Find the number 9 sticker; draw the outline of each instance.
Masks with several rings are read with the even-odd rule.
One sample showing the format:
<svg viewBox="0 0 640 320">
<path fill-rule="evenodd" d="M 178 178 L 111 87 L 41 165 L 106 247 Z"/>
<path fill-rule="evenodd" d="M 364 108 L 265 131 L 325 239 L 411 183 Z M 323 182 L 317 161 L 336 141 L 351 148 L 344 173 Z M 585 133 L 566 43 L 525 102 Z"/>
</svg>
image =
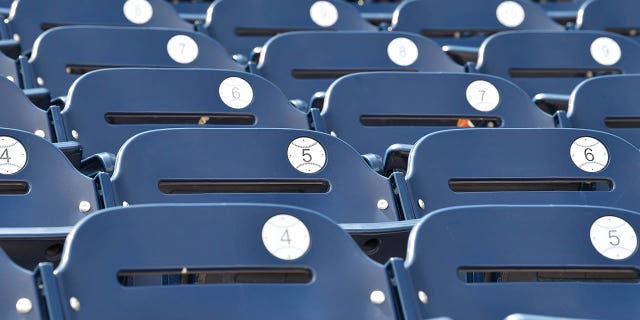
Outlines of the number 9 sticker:
<svg viewBox="0 0 640 320">
<path fill-rule="evenodd" d="M 598 172 L 605 168 L 609 161 L 609 157 L 607 149 L 600 141 L 591 137 L 581 137 L 573 141 L 570 150 L 570 155 L 573 162 L 577 167 L 584 171 L 593 173 Z"/>
<path fill-rule="evenodd" d="M 590 235 L 591 243 L 597 251 L 605 257 L 615 260 L 621 260 L 629 257 L 634 254 L 637 248 L 637 239 L 635 231 L 632 226 L 623 219 L 613 216 L 605 216 L 596 220 L 592 225 L 590 231 Z"/>
<path fill-rule="evenodd" d="M 292 141 L 289 145 L 287 153 L 290 164 L 297 170 L 302 173 L 313 174 L 323 169 L 327 161 L 325 149 L 320 143 L 313 139 L 308 137 L 301 137 Z"/>
</svg>

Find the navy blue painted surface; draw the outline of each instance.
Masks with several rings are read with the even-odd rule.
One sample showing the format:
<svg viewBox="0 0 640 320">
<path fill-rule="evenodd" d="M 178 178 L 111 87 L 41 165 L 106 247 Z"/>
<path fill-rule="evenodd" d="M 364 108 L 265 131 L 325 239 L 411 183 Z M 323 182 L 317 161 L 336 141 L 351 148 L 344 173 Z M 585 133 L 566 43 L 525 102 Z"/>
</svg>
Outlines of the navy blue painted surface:
<svg viewBox="0 0 640 320">
<path fill-rule="evenodd" d="M 92 72 L 78 79 L 70 91 L 66 107 L 62 113 L 65 122 L 68 138 L 72 139 L 71 131 L 75 130 L 79 135 L 78 142 L 83 146 L 83 153 L 87 156 L 100 152 L 107 152 L 115 154 L 127 139 L 141 132 L 154 129 L 176 127 L 275 127 L 308 129 L 309 125 L 305 114 L 292 107 L 282 92 L 272 84 L 259 76 L 235 71 L 206 69 L 131 69 L 109 69 Z M 214 119 L 208 124 L 160 124 L 109 124 L 106 119 L 106 114 L 162 114 L 175 116 L 194 114 L 215 114 L 219 116 L 250 115 L 255 117 L 255 122 L 246 125 L 216 124 Z M 248 82 L 253 92 L 253 101 L 244 109 L 234 109 L 223 103 L 218 90 L 222 81 L 231 77 L 238 77 Z M 205 123 L 210 121 L 200 118 Z"/>
<path fill-rule="evenodd" d="M 635 13 L 640 11 L 640 2 L 632 0 L 593 0 L 585 2 L 579 13 L 576 28 L 584 30 L 597 30 L 617 32 L 616 30 L 628 32 L 631 29 L 637 32 L 640 27 L 640 17 Z M 638 34 L 632 35 L 627 34 L 630 38 L 640 41 Z"/>
<path fill-rule="evenodd" d="M 448 316 L 454 319 L 502 319 L 515 312 L 587 319 L 636 319 L 640 308 L 633 300 L 622 298 L 637 295 L 638 283 L 590 282 L 536 282 L 488 283 L 466 284 L 457 277 L 459 267 L 518 268 L 578 268 L 599 269 L 639 268 L 640 256 L 636 254 L 627 259 L 619 261 L 608 259 L 598 253 L 591 244 L 589 233 L 591 226 L 599 217 L 611 215 L 624 219 L 636 230 L 640 230 L 640 215 L 635 212 L 612 208 L 593 207 L 541 206 L 517 207 L 512 206 L 488 207 L 464 207 L 440 210 L 429 215 L 413 230 L 406 265 L 413 278 L 414 292 L 423 291 L 428 295 L 428 304 L 419 303 L 424 318 Z"/>
<path fill-rule="evenodd" d="M 0 77 L 0 97 L 2 97 L 2 101 L 0 104 L 0 113 L 8 116 L 0 117 L 0 127 L 18 129 L 30 132 L 34 132 L 41 129 L 45 135 L 45 139 L 52 141 L 52 134 L 47 113 L 41 109 L 33 105 L 16 84 L 4 77 Z"/>
</svg>

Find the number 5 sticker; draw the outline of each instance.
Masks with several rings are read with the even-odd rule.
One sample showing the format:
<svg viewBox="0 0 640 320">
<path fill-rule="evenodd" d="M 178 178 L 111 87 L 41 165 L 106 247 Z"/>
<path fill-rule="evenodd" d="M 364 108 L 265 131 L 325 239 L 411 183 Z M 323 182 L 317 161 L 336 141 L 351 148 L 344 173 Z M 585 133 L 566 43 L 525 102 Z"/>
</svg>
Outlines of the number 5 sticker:
<svg viewBox="0 0 640 320">
<path fill-rule="evenodd" d="M 637 248 L 637 240 L 635 231 L 632 226 L 623 219 L 613 216 L 605 216 L 596 220 L 592 225 L 590 231 L 590 237 L 593 247 L 601 254 L 605 257 L 610 259 L 617 260 L 625 259 L 634 254 Z"/>
<path fill-rule="evenodd" d="M 325 149 L 318 141 L 308 137 L 301 137 L 294 140 L 290 143 L 287 151 L 289 162 L 294 168 L 300 172 L 310 174 L 315 173 L 323 169 L 327 161 Z"/>
</svg>

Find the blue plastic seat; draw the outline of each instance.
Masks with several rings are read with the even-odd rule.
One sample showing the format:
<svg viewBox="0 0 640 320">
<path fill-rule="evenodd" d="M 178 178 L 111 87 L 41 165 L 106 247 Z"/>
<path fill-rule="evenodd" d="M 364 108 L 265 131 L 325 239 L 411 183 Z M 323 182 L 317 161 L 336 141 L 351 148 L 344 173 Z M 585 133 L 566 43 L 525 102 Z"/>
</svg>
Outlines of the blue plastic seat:
<svg viewBox="0 0 640 320">
<path fill-rule="evenodd" d="M 102 205 L 96 190 L 96 183 L 76 170 L 61 151 L 48 141 L 24 131 L 0 128 L 0 206 L 4 210 L 0 222 L 0 245 L 19 264 L 33 267 L 37 261 L 57 261 L 60 257 L 58 252 L 66 234 L 75 223 L 87 215 L 99 209 Z"/>
<path fill-rule="evenodd" d="M 31 50 L 35 40 L 42 32 L 55 27 L 71 25 L 92 25 L 142 27 L 159 27 L 189 30 L 193 30 L 193 26 L 180 18 L 174 8 L 164 0 L 148 0 L 136 2 L 118 1 L 59 0 L 55 1 L 27 0 L 21 0 L 16 3 L 14 11 L 6 23 L 13 38 L 19 41 L 23 52 Z"/>
<path fill-rule="evenodd" d="M 299 99 L 307 101 L 318 91 L 325 91 L 335 79 L 351 73 L 377 71 L 394 71 L 413 72 L 422 71 L 463 72 L 463 67 L 452 61 L 435 42 L 415 34 L 399 32 L 317 32 L 295 32 L 278 35 L 267 42 L 263 48 L 256 71 L 280 87 L 290 99 Z M 392 55 L 397 61 L 392 61 Z"/>
<path fill-rule="evenodd" d="M 329 220 L 314 212 L 295 207 L 248 204 L 195 205 L 141 206 L 106 210 L 81 222 L 69 237 L 62 262 L 55 275 L 60 291 L 60 298 L 66 319 L 201 319 L 214 317 L 228 319 L 286 318 L 297 319 L 396 319 L 395 298 L 384 267 L 367 258 L 344 231 Z M 155 274 L 199 275 L 198 283 L 173 284 L 168 286 L 128 284 L 119 282 L 117 276 L 123 273 L 131 277 L 146 271 Z"/>
<path fill-rule="evenodd" d="M 410 73 L 381 72 L 377 73 L 362 73 L 345 76 L 334 82 L 326 93 L 322 110 L 322 127 L 327 132 L 331 132 L 347 142 L 362 154 L 372 153 L 382 156 L 391 144 L 413 144 L 424 136 L 432 132 L 461 127 L 502 127 L 521 128 L 554 127 L 553 118 L 543 112 L 533 104 L 527 94 L 511 83 L 496 77 L 477 74 L 449 73 Z"/>
<path fill-rule="evenodd" d="M 490 36 L 480 49 L 478 63 L 476 68 L 478 72 L 490 74 L 509 79 L 519 86 L 532 96 L 541 93 L 563 94 L 567 95 L 582 81 L 589 77 L 603 75 L 636 73 L 640 72 L 640 60 L 634 57 L 640 56 L 640 44 L 626 37 L 616 34 L 592 31 L 550 32 L 522 31 L 510 31 Z M 595 57 L 601 59 L 599 63 Z"/>
<path fill-rule="evenodd" d="M 46 319 L 40 303 L 40 298 L 33 273 L 17 265 L 0 249 L 0 280 L 3 289 L 0 292 L 0 317 L 4 319 L 16 319 L 35 320 Z"/>
<path fill-rule="evenodd" d="M 410 192 L 413 196 L 417 218 L 437 209 L 461 205 L 500 204 L 527 205 L 532 204 L 558 204 L 611 206 L 640 211 L 640 202 L 632 190 L 640 190 L 640 181 L 635 175 L 640 166 L 640 154 L 637 148 L 619 137 L 604 132 L 577 129 L 466 129 L 436 132 L 425 137 L 418 142 L 411 152 L 406 180 Z"/>
<path fill-rule="evenodd" d="M 498 32 L 510 30 L 563 30 L 564 27 L 552 21 L 540 7 L 528 0 L 511 0 L 506 6 L 512 6 L 511 10 L 521 9 L 521 17 L 517 12 L 510 16 L 508 7 L 503 8 L 505 0 L 478 1 L 474 0 L 453 0 L 449 1 L 431 0 L 404 1 L 396 10 L 391 28 L 396 31 L 406 31 L 424 35 L 433 39 L 442 45 L 451 45 L 479 47 L 487 36 Z"/>
<path fill-rule="evenodd" d="M 29 62 L 33 70 L 32 83 L 24 86 L 45 87 L 49 89 L 53 97 L 66 96 L 69 88 L 75 79 L 87 72 L 98 69 L 121 67 L 210 68 L 241 70 L 241 66 L 233 61 L 222 46 L 214 40 L 202 34 L 188 31 L 152 28 L 100 27 L 59 27 L 43 33 L 37 42 Z M 179 52 L 172 51 L 176 56 L 171 58 L 168 47 Z"/>
<path fill-rule="evenodd" d="M 309 129 L 307 115 L 293 107 L 279 89 L 269 82 L 258 76 L 242 72 L 207 69 L 151 69 L 127 68 L 125 69 L 108 69 L 91 72 L 79 78 L 72 87 L 62 114 L 65 125 L 66 139 L 79 142 L 83 148 L 83 153 L 87 156 L 102 152 L 116 154 L 125 141 L 138 133 L 154 129 L 176 127 L 239 127 L 290 128 Z"/>
<path fill-rule="evenodd" d="M 0 117 L 0 127 L 16 129 L 27 131 L 32 133 L 36 133 L 47 140 L 52 142 L 53 136 L 53 130 L 48 117 L 47 112 L 33 105 L 18 86 L 13 82 L 3 77 L 0 77 L 0 96 L 2 100 L 0 107 L 1 112 L 6 116 Z"/>
<path fill-rule="evenodd" d="M 205 28 L 209 34 L 225 46 L 230 53 L 239 53 L 248 56 L 255 47 L 260 47 L 271 37 L 280 33 L 291 31 L 303 31 L 320 30 L 343 31 L 349 30 L 372 31 L 378 29 L 364 20 L 353 6 L 342 0 L 281 0 L 276 2 L 257 0 L 218 0 L 213 3 L 207 13 Z"/>
<path fill-rule="evenodd" d="M 337 223 L 369 223 L 395 221 L 401 219 L 400 212 L 396 207 L 390 180 L 378 174 L 370 168 L 355 150 L 341 140 L 326 134 L 314 131 L 290 129 L 187 129 L 154 130 L 139 134 L 128 141 L 118 153 L 118 160 L 111 180 L 116 194 L 114 203 L 119 204 L 253 202 L 293 205 L 323 212 Z"/>
<path fill-rule="evenodd" d="M 640 148 L 640 128 L 638 121 L 640 113 L 636 105 L 640 99 L 640 93 L 637 88 L 640 84 L 640 75 L 617 75 L 597 78 L 586 80 L 577 87 L 572 94 L 567 115 L 570 127 L 590 129 L 608 132 L 621 137 Z"/>
<path fill-rule="evenodd" d="M 594 0 L 585 2 L 578 15 L 576 27 L 582 30 L 599 30 L 613 32 L 622 34 L 640 42 L 640 36 L 638 33 L 640 30 L 640 17 L 634 13 L 640 11 L 640 2 L 632 0 Z"/>
<path fill-rule="evenodd" d="M 603 237 L 596 241 L 619 244 L 618 254 L 636 243 L 637 239 L 622 240 L 632 233 L 622 233 L 623 220 L 637 232 L 640 228 L 640 216 L 637 212 L 605 207 L 571 206 L 480 206 L 451 208 L 437 211 L 425 217 L 413 231 L 409 246 L 408 258 L 405 264 L 413 283 L 409 296 L 414 299 L 419 296 L 427 303 L 416 301 L 422 318 L 446 315 L 454 319 L 503 319 L 514 312 L 587 319 L 635 319 L 640 312 L 640 308 L 632 298 L 638 294 L 637 269 L 640 265 L 640 257 L 635 251 L 626 260 L 614 260 L 601 255 L 591 242 L 591 236 Z M 470 272 L 480 273 L 485 278 L 471 282 L 464 278 Z M 601 225 L 601 217 L 609 217 L 617 226 Z M 605 233 L 593 233 L 593 227 Z"/>
</svg>

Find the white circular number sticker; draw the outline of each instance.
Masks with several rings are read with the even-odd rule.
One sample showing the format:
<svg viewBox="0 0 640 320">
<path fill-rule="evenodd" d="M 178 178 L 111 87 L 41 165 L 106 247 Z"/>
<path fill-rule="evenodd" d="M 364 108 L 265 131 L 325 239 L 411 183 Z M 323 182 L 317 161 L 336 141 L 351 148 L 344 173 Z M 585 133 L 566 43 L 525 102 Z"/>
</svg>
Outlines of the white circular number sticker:
<svg viewBox="0 0 640 320">
<path fill-rule="evenodd" d="M 335 6 L 331 3 L 327 1 L 316 1 L 310 8 L 310 16 L 313 22 L 322 27 L 331 27 L 337 22 L 338 18 L 338 12 Z"/>
<path fill-rule="evenodd" d="M 496 87 L 490 83 L 486 81 L 482 80 L 478 80 L 471 83 L 467 88 L 466 93 L 466 97 L 469 104 L 475 109 L 482 112 L 488 112 L 494 110 L 498 106 L 500 99 L 500 95 Z"/>
<path fill-rule="evenodd" d="M 287 151 L 290 164 L 297 170 L 301 172 L 310 174 L 315 173 L 323 169 L 327 161 L 325 149 L 321 144 L 312 138 L 304 137 L 300 137 L 290 143 Z"/>
<path fill-rule="evenodd" d="M 510 28 L 518 27 L 524 22 L 525 18 L 525 12 L 523 8 L 519 3 L 512 1 L 504 1 L 497 7 L 496 12 L 496 16 L 499 22 L 503 25 Z"/>
<path fill-rule="evenodd" d="M 229 77 L 222 81 L 219 87 L 219 94 L 222 101 L 228 106 L 234 109 L 243 109 L 252 103 L 253 99 L 253 91 L 251 85 L 243 79 L 238 77 Z"/>
<path fill-rule="evenodd" d="M 614 216 L 605 216 L 596 220 L 592 225 L 590 231 L 591 242 L 595 249 L 606 258 L 617 260 L 625 259 L 634 254 L 637 248 L 637 241 L 636 234 L 632 226 L 622 219 Z"/>
<path fill-rule="evenodd" d="M 393 39 L 388 45 L 387 51 L 389 58 L 396 64 L 402 66 L 408 66 L 412 64 L 417 60 L 418 56 L 418 49 L 415 43 L 411 40 L 407 38 L 402 37 Z"/>
<path fill-rule="evenodd" d="M 27 161 L 27 152 L 23 145 L 17 140 L 11 137 L 5 136 L 0 136 L 0 174 L 7 175 L 15 174 L 16 173 L 23 169 Z"/>
<path fill-rule="evenodd" d="M 573 142 L 570 149 L 570 155 L 573 162 L 580 169 L 587 172 L 599 172 L 607 166 L 609 159 L 607 148 L 598 140 L 591 137 L 580 137 Z"/>
<path fill-rule="evenodd" d="M 146 0 L 127 0 L 124 4 L 123 8 L 123 12 L 127 20 L 135 24 L 144 24 L 148 22 L 152 18 L 153 14 L 153 9 L 150 3 Z"/>
<path fill-rule="evenodd" d="M 308 250 L 310 246 L 310 235 L 308 230 L 304 223 L 295 217 L 285 214 L 280 214 L 270 218 L 263 226 L 262 231 L 262 238 L 265 248 L 274 256 L 283 260 L 294 260 L 303 256 Z"/>
<path fill-rule="evenodd" d="M 199 49 L 197 44 L 191 37 L 184 35 L 176 35 L 171 38 L 167 43 L 167 51 L 170 57 L 175 61 L 182 64 L 187 64 L 193 62 L 197 58 L 199 53 Z"/>
<path fill-rule="evenodd" d="M 590 47 L 590 52 L 592 56 L 595 61 L 602 65 L 608 66 L 616 64 L 620 60 L 621 56 L 621 49 L 617 42 L 610 38 L 606 37 L 600 37 L 593 41 Z"/>
</svg>

